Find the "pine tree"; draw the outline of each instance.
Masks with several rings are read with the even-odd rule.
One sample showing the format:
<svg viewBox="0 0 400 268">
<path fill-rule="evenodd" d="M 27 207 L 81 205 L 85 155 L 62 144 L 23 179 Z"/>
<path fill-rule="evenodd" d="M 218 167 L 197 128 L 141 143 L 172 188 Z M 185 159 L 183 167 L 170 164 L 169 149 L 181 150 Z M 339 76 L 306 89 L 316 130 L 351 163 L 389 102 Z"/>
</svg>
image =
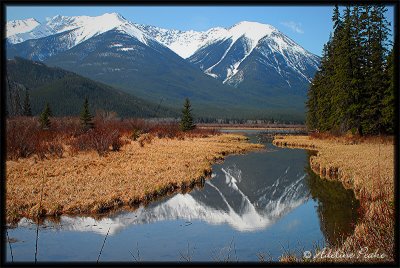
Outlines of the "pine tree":
<svg viewBox="0 0 400 268">
<path fill-rule="evenodd" d="M 363 70 L 363 58 L 362 35 L 362 24 L 360 8 L 358 6 L 354 6 L 351 15 L 351 34 L 353 41 L 351 52 L 352 68 L 352 73 L 349 96 L 350 96 L 348 110 L 348 115 L 350 119 L 350 123 L 351 127 L 353 133 L 363 134 L 361 122 L 361 112 L 363 109 L 363 103 L 365 103 L 365 95 L 363 91 L 365 84 L 365 76 Z"/>
<path fill-rule="evenodd" d="M 24 101 L 23 112 L 24 116 L 32 116 L 31 106 L 30 103 L 30 99 L 28 90 L 26 90 L 25 93 L 25 97 Z"/>
<path fill-rule="evenodd" d="M 341 19 L 338 5 L 336 4 L 334 8 L 332 19 L 333 25 L 333 29 L 336 30 L 336 29 L 341 27 Z"/>
<path fill-rule="evenodd" d="M 383 5 L 373 5 L 370 10 L 368 22 L 369 22 L 369 28 L 367 31 L 369 40 L 367 41 L 368 46 L 366 56 L 366 80 L 367 84 L 365 90 L 367 102 L 363 111 L 363 128 L 366 134 L 375 135 L 384 132 L 382 118 L 382 101 L 385 97 L 385 93 L 388 83 L 385 73 L 386 69 L 387 48 L 386 48 L 388 36 L 388 23 L 384 16 L 386 9 Z"/>
<path fill-rule="evenodd" d="M 388 23 L 384 16 L 386 9 L 383 5 L 365 5 L 361 6 L 346 7 L 342 17 L 337 6 L 335 6 L 332 17 L 333 25 L 333 34 L 324 48 L 319 70 L 316 74 L 308 91 L 307 110 L 307 128 L 335 132 L 339 134 L 350 130 L 355 133 L 372 135 L 382 133 L 393 133 L 394 125 L 394 90 L 393 57 L 387 57 Z"/>
<path fill-rule="evenodd" d="M 395 74 L 394 70 L 395 50 L 396 45 L 394 45 L 391 52 L 388 57 L 387 60 L 386 78 L 388 82 L 388 84 L 384 93 L 384 98 L 383 96 L 381 107 L 382 105 L 382 122 L 383 128 L 385 133 L 390 134 L 394 134 L 395 128 Z"/>
<path fill-rule="evenodd" d="M 351 14 L 351 10 L 349 6 L 347 6 L 344 11 L 342 27 L 338 31 L 335 41 L 334 76 L 334 93 L 332 97 L 335 101 L 334 105 L 335 109 L 335 123 L 333 127 L 333 130 L 343 134 L 353 127 L 354 123 L 353 116 L 353 111 L 349 109 L 353 102 L 353 95 L 355 92 L 355 86 L 352 82 L 354 77 L 354 65 L 355 53 L 354 48 L 355 44 L 353 32 L 353 22 Z"/>
<path fill-rule="evenodd" d="M 86 130 L 90 129 L 94 127 L 94 123 L 92 122 L 93 116 L 90 114 L 89 107 L 88 99 L 86 97 L 85 99 L 82 111 L 81 110 L 80 118 L 83 129 Z"/>
<path fill-rule="evenodd" d="M 188 98 L 185 99 L 184 107 L 182 110 L 182 116 L 180 124 L 180 129 L 183 131 L 188 131 L 193 129 L 196 127 L 193 123 L 193 118 L 191 114 L 191 106 L 190 102 Z"/>
<path fill-rule="evenodd" d="M 46 105 L 44 109 L 39 118 L 39 121 L 42 129 L 49 129 L 51 125 L 50 118 L 50 117 L 52 114 L 49 104 L 50 103 L 46 103 Z"/>
</svg>

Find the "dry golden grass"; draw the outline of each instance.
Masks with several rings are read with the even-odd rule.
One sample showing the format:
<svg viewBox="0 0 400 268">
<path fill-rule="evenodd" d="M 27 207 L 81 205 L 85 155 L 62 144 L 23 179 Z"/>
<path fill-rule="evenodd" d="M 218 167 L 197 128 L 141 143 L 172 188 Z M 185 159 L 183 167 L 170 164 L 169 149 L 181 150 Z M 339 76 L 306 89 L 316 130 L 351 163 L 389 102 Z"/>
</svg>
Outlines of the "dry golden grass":
<svg viewBox="0 0 400 268">
<path fill-rule="evenodd" d="M 123 206 L 134 206 L 149 199 L 190 185 L 210 174 L 212 163 L 228 154 L 239 153 L 262 148 L 262 145 L 248 143 L 244 136 L 238 135 L 225 134 L 203 138 L 165 139 L 154 138 L 141 144 L 131 141 L 118 152 L 113 152 L 104 157 L 99 157 L 96 152 L 79 153 L 73 156 L 69 156 L 59 159 L 47 159 L 39 162 L 32 158 L 6 162 L 6 203 L 7 221 L 11 222 L 23 217 L 32 217 L 38 214 L 43 215 L 77 214 L 84 213 L 99 213 Z M 43 201 L 39 209 L 39 202 L 42 185 L 44 179 L 43 192 Z"/>
<path fill-rule="evenodd" d="M 382 138 L 377 137 L 365 139 L 353 139 L 346 137 L 339 137 L 319 139 L 308 136 L 276 136 L 273 143 L 278 146 L 304 148 L 318 150 L 318 155 L 310 157 L 310 164 L 314 172 L 324 178 L 340 180 L 346 188 L 352 188 L 360 202 L 360 219 L 355 228 L 355 232 L 345 240 L 339 249 L 345 252 L 352 251 L 358 251 L 364 247 L 368 247 L 370 252 L 377 250 L 388 257 L 384 259 L 372 259 L 368 261 L 393 261 L 394 255 L 394 169 L 395 162 L 394 153 L 395 148 L 392 138 Z M 355 261 L 365 261 L 365 259 L 352 260 Z"/>
</svg>

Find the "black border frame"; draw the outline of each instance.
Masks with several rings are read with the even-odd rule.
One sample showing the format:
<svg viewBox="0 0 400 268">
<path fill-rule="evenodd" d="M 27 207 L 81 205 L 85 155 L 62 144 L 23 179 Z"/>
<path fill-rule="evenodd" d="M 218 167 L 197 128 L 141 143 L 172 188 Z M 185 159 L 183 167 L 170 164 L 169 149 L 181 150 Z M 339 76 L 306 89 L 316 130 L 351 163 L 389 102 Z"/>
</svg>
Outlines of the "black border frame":
<svg viewBox="0 0 400 268">
<path fill-rule="evenodd" d="M 0 185 L 1 201 L 1 241 L 2 248 L 1 257 L 1 267 L 21 267 L 38 265 L 43 267 L 64 266 L 133 266 L 195 266 L 199 267 L 214 266 L 294 266 L 310 267 L 329 266 L 338 266 L 345 267 L 349 266 L 368 267 L 372 266 L 387 267 L 400 267 L 399 256 L 399 175 L 398 171 L 399 165 L 399 95 L 399 53 L 400 49 L 399 44 L 399 12 L 400 2 L 397 0 L 385 0 L 381 1 L 365 0 L 356 0 L 352 1 L 346 0 L 260 0 L 233 0 L 229 1 L 225 0 L 154 0 L 128 0 L 124 1 L 120 0 L 81 0 L 83 1 L 76 0 L 62 1 L 50 0 L 29 1 L 23 0 L 6 0 L 1 2 L 1 65 L 0 116 L 0 177 L 1 181 Z M 395 93 L 395 106 L 396 110 L 395 117 L 395 179 L 394 186 L 395 200 L 395 259 L 394 263 L 381 263 L 377 264 L 369 263 L 284 263 L 277 262 L 269 263 L 240 262 L 227 264 L 212 262 L 195 262 L 191 263 L 175 262 L 147 262 L 143 263 L 109 262 L 100 263 L 84 262 L 39 262 L 36 264 L 33 262 L 21 262 L 15 263 L 5 262 L 7 252 L 5 228 L 6 224 L 5 207 L 5 170 L 6 152 L 5 148 L 6 144 L 5 133 L 5 114 L 6 96 L 5 92 L 6 84 L 5 78 L 6 70 L 6 55 L 5 51 L 6 45 L 5 30 L 6 6 L 38 5 L 57 6 L 65 5 L 88 6 L 122 6 L 126 5 L 133 6 L 221 6 L 255 6 L 259 5 L 268 6 L 322 6 L 338 4 L 340 5 L 353 4 L 377 4 L 394 5 L 394 27 L 393 36 L 395 48 L 394 51 L 394 65 L 396 90 Z"/>
</svg>

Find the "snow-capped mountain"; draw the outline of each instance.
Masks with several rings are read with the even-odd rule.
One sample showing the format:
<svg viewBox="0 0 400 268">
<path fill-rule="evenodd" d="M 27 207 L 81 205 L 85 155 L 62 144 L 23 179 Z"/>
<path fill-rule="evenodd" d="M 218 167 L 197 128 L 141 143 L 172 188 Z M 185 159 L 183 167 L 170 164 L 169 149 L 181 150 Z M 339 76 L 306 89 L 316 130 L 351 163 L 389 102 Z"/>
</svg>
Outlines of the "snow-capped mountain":
<svg viewBox="0 0 400 268">
<path fill-rule="evenodd" d="M 160 42 L 165 45 L 173 51 L 180 56 L 185 59 L 192 55 L 201 47 L 213 40 L 220 38 L 225 35 L 226 29 L 220 27 L 212 28 L 207 31 L 202 32 L 190 30 L 191 31 L 185 31 L 165 29 L 149 25 L 135 24 L 137 27 L 150 36 L 151 36 Z"/>
<path fill-rule="evenodd" d="M 169 30 L 152 26 L 136 25 L 143 31 L 168 47 L 182 57 L 187 59 L 199 67 L 207 74 L 220 80 L 224 83 L 238 87 L 255 68 L 265 74 L 277 87 L 302 87 L 301 93 L 305 94 L 304 83 L 308 84 L 318 67 L 319 61 L 318 57 L 307 51 L 277 29 L 271 25 L 254 22 L 243 21 L 227 29 L 219 27 L 202 32 Z M 256 63 L 245 59 L 253 54 L 257 54 Z M 259 66 L 249 66 L 255 64 Z"/>
<path fill-rule="evenodd" d="M 149 100 L 159 99 L 170 100 L 170 105 L 177 106 L 176 101 L 185 96 L 190 97 L 194 102 L 201 101 L 201 107 L 224 109 L 224 114 L 232 114 L 228 109 L 238 109 L 254 115 L 252 110 L 267 107 L 268 112 L 259 110 L 261 114 L 280 113 L 279 109 L 285 109 L 287 114 L 302 114 L 308 85 L 318 66 L 319 58 L 304 49 L 271 25 L 245 21 L 228 28 L 216 27 L 203 32 L 171 30 L 138 24 L 129 21 L 117 13 L 107 13 L 97 17 L 83 16 L 68 17 L 64 16 L 56 16 L 41 24 L 34 20 L 16 21 L 7 23 L 7 57 L 12 58 L 16 56 L 46 62 L 136 94 Z"/>
<path fill-rule="evenodd" d="M 24 44 L 24 41 L 28 41 L 30 45 L 32 52 L 28 54 L 29 59 L 42 61 L 54 55 L 72 48 L 81 43 L 94 37 L 111 30 L 115 30 L 127 34 L 145 44 L 152 38 L 148 36 L 137 28 L 134 24 L 128 21 L 120 15 L 116 13 L 106 13 L 98 17 L 82 16 L 78 16 L 70 17 L 58 15 L 52 18 L 47 20 L 46 24 L 42 24 L 38 25 L 29 31 L 21 31 L 13 35 L 7 36 L 10 43 L 15 44 Z M 28 51 L 28 47 L 24 47 L 24 51 Z M 53 37 L 51 38 L 43 39 L 47 37 Z"/>
<path fill-rule="evenodd" d="M 220 37 L 208 42 L 195 52 L 188 60 L 201 68 L 207 74 L 233 86 L 237 86 L 244 81 L 248 77 L 248 73 L 257 70 L 261 75 L 278 74 L 277 78 L 274 82 L 280 82 L 281 86 L 291 87 L 299 82 L 309 83 L 318 67 L 319 61 L 318 57 L 308 52 L 304 49 L 271 25 L 245 21 L 237 24 L 226 30 Z"/>
<path fill-rule="evenodd" d="M 21 42 L 26 40 L 28 39 L 22 40 L 13 40 L 17 38 L 11 38 L 14 36 L 20 34 L 26 33 L 31 31 L 41 24 L 38 21 L 33 18 L 28 18 L 30 19 L 20 20 L 16 20 L 10 21 L 6 23 L 6 37 L 10 39 L 10 42 L 14 43 Z"/>
</svg>

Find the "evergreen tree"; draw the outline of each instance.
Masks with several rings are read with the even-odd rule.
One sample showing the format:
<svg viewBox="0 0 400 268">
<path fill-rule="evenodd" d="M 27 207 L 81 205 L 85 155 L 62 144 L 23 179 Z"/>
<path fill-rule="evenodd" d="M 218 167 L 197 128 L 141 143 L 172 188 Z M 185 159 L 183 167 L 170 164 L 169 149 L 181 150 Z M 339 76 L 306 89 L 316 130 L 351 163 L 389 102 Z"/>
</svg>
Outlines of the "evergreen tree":
<svg viewBox="0 0 400 268">
<path fill-rule="evenodd" d="M 26 90 L 25 93 L 25 97 L 24 101 L 23 112 L 24 116 L 32 116 L 31 106 L 30 103 L 30 99 L 28 90 Z"/>
<path fill-rule="evenodd" d="M 193 129 L 196 127 L 193 123 L 193 118 L 191 114 L 191 106 L 190 102 L 188 98 L 185 99 L 184 107 L 182 110 L 182 116 L 180 124 L 180 129 L 183 131 L 188 131 Z"/>
<path fill-rule="evenodd" d="M 90 114 L 89 107 L 88 99 L 86 97 L 84 103 L 80 116 L 81 123 L 84 129 L 87 130 L 94 127 L 94 123 L 92 122 L 93 116 Z"/>
<path fill-rule="evenodd" d="M 341 25 L 341 19 L 338 5 L 336 4 L 334 8 L 332 19 L 333 24 L 333 28 L 335 31 L 338 27 L 339 29 Z"/>
<path fill-rule="evenodd" d="M 388 134 L 394 134 L 395 128 L 395 74 L 394 70 L 395 50 L 396 45 L 394 45 L 390 54 L 387 59 L 387 64 L 386 77 L 388 84 L 384 93 L 384 96 L 382 100 L 382 124 L 384 132 Z"/>
<path fill-rule="evenodd" d="M 49 103 L 46 103 L 46 105 L 44 109 L 39 118 L 39 121 L 42 129 L 49 129 L 51 125 L 50 118 L 51 115 L 52 117 L 52 113 L 50 108 Z"/>
<path fill-rule="evenodd" d="M 308 91 L 307 110 L 307 125 L 309 129 L 317 129 L 321 131 L 329 131 L 337 133 L 345 133 L 350 130 L 354 133 L 365 134 L 393 133 L 394 125 L 394 91 L 393 56 L 387 57 L 388 23 L 384 16 L 386 9 L 383 5 L 365 5 L 361 6 L 346 7 L 342 17 L 337 6 L 335 6 L 332 18 L 334 27 L 333 32 L 324 48 L 319 70 L 317 72 Z"/>
<path fill-rule="evenodd" d="M 365 76 L 363 70 L 363 58 L 362 35 L 362 24 L 360 8 L 358 6 L 354 6 L 351 15 L 351 30 L 350 28 L 353 43 L 352 44 L 351 52 L 352 68 L 352 72 L 349 96 L 348 116 L 349 116 L 351 128 L 353 133 L 363 134 L 361 122 L 361 112 L 363 109 L 363 103 L 365 103 L 365 95 L 363 91 L 365 84 Z"/>
<path fill-rule="evenodd" d="M 342 26 L 337 33 L 335 41 L 335 50 L 334 67 L 335 71 L 333 76 L 335 94 L 332 94 L 332 97 L 335 101 L 334 105 L 335 109 L 335 122 L 332 129 L 341 133 L 345 133 L 354 126 L 353 113 L 353 109 L 356 107 L 348 108 L 353 104 L 355 91 L 355 84 L 353 83 L 355 63 L 355 59 L 354 50 L 355 44 L 353 32 L 353 22 L 351 14 L 351 10 L 349 6 L 347 6 L 344 11 L 343 21 Z"/>
<path fill-rule="evenodd" d="M 389 25 L 384 16 L 386 9 L 383 5 L 373 5 L 370 10 L 369 19 L 369 27 L 367 36 L 369 39 L 367 43 L 370 46 L 367 48 L 366 59 L 366 80 L 367 84 L 365 89 L 366 97 L 366 104 L 362 114 L 363 120 L 363 128 L 366 134 L 370 134 L 374 135 L 384 132 L 382 119 L 383 101 L 386 89 L 389 86 L 386 74 L 387 65 L 386 67 L 387 49 L 388 29 Z"/>
</svg>

